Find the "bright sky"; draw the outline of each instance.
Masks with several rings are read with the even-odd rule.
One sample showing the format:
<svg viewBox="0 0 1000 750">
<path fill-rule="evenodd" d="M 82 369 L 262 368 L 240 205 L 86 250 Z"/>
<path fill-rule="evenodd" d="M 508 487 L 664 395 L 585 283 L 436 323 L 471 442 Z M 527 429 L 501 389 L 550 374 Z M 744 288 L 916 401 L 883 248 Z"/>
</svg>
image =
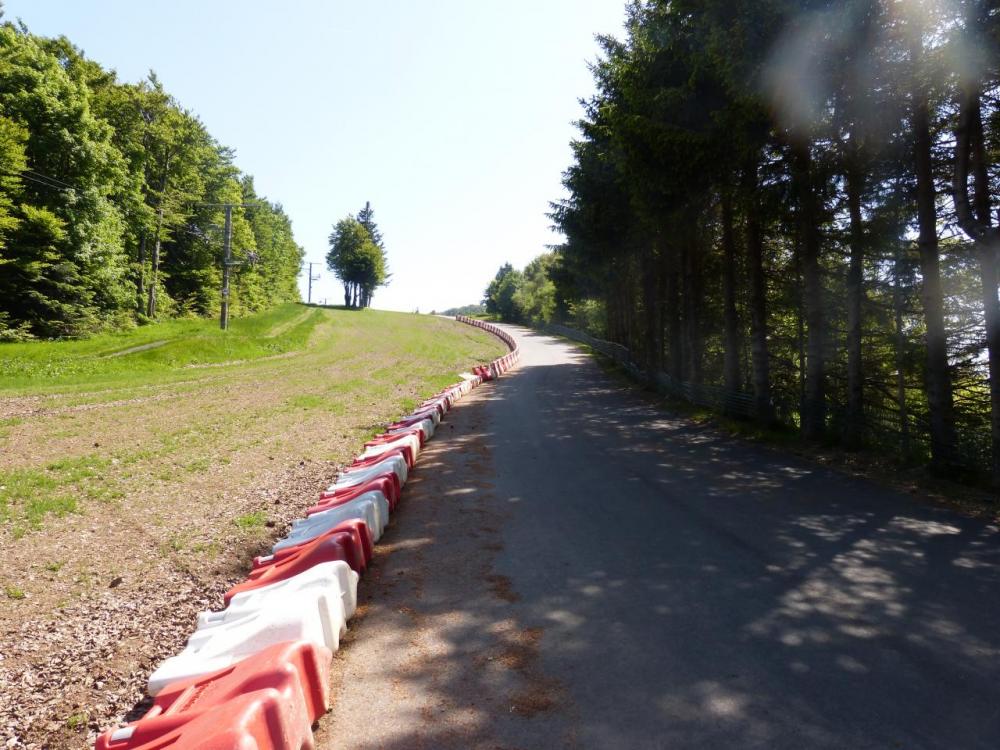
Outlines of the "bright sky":
<svg viewBox="0 0 1000 750">
<path fill-rule="evenodd" d="M 571 123 L 582 114 L 577 99 L 591 95 L 594 86 L 586 64 L 597 56 L 596 33 L 621 34 L 625 0 L 381 0 L 286 0 L 4 0 L 7 19 L 21 18 L 33 32 L 47 36 L 63 35 L 125 81 L 137 81 L 152 68 L 182 105 L 198 114 L 218 141 L 236 149 L 238 166 L 254 176 L 258 192 L 282 203 L 293 222 L 296 238 L 323 277 L 313 285 L 313 300 L 342 304 L 342 289 L 323 264 L 332 223 L 371 202 L 386 243 L 393 282 L 375 295 L 374 307 L 426 312 L 480 301 L 483 289 L 504 261 L 520 267 L 560 238 L 549 230 L 548 202 L 563 196 L 559 177 L 570 161 L 569 141 L 576 133 Z"/>
</svg>

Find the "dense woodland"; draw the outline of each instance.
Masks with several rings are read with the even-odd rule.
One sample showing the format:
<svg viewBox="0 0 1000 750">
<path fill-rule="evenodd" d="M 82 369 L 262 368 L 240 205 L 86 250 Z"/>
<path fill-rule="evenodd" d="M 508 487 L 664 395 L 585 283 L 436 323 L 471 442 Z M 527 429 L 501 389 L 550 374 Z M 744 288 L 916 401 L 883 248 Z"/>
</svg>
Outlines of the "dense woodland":
<svg viewBox="0 0 1000 750">
<path fill-rule="evenodd" d="M 78 336 L 167 316 L 214 314 L 221 303 L 224 203 L 242 204 L 232 212 L 232 240 L 235 260 L 255 260 L 236 267 L 231 281 L 230 310 L 236 316 L 299 298 L 297 281 L 303 251 L 294 243 L 289 219 L 280 207 L 258 196 L 252 178 L 235 167 L 232 151 L 217 142 L 199 120 L 166 92 L 154 74 L 139 84 L 122 83 L 66 40 L 41 38 L 20 25 L 0 22 L 0 340 Z"/>
<path fill-rule="evenodd" d="M 586 103 L 572 165 L 563 177 L 570 197 L 554 205 L 553 219 L 567 241 L 547 258 L 552 315 L 628 347 L 647 372 L 664 371 L 677 382 L 712 385 L 748 394 L 760 422 L 797 428 L 804 438 L 878 449 L 930 464 L 937 472 L 1000 478 L 1000 309 L 997 273 L 1000 118 L 999 3 L 979 0 L 658 0 L 630 4 L 624 38 L 600 38 L 602 53 L 592 68 L 599 93 Z M 540 319 L 515 303 L 510 316 Z"/>
</svg>

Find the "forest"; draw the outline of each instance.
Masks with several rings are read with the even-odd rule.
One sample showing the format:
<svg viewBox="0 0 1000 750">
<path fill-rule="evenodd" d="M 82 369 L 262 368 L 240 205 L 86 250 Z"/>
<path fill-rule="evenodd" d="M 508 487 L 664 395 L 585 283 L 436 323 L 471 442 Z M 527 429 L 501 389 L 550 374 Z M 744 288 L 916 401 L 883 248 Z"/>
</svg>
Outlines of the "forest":
<svg viewBox="0 0 1000 750">
<path fill-rule="evenodd" d="M 584 106 L 571 164 L 563 176 L 567 197 L 554 203 L 551 217 L 566 241 L 523 271 L 503 267 L 485 295 L 492 312 L 512 319 L 567 323 L 626 347 L 643 369 L 686 387 L 713 387 L 747 399 L 752 419 L 798 431 L 802 439 L 884 452 L 944 474 L 1000 484 L 1000 308 L 997 273 L 1000 118 L 999 3 L 980 0 L 650 0 L 629 4 L 623 38 L 601 37 L 599 58 L 591 65 L 597 92 Z"/>
<path fill-rule="evenodd" d="M 64 38 L 52 39 L 35 36 L 22 24 L 3 20 L 0 5 L 0 341 L 77 337 L 169 317 L 213 315 L 221 306 L 224 204 L 233 204 L 231 230 L 234 263 L 229 295 L 231 315 L 244 315 L 299 298 L 297 282 L 303 252 L 293 239 L 290 221 L 280 206 L 257 194 L 252 178 L 235 165 L 233 151 L 215 140 L 199 119 L 171 96 L 153 73 L 141 83 L 123 83 Z"/>
</svg>

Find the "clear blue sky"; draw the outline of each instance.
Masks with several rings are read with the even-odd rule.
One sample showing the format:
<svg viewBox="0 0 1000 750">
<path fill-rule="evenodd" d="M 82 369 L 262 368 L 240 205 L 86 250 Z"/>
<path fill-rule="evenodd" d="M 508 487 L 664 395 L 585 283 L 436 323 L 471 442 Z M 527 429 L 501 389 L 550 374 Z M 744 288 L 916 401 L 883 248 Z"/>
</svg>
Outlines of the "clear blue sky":
<svg viewBox="0 0 1000 750">
<path fill-rule="evenodd" d="M 21 18 L 33 32 L 47 36 L 64 35 L 123 80 L 137 81 L 152 68 L 182 105 L 198 114 L 218 141 L 236 149 L 238 166 L 253 175 L 259 192 L 283 204 L 309 260 L 323 261 L 332 223 L 371 201 L 388 249 L 393 282 L 375 295 L 375 308 L 426 311 L 475 302 L 501 263 L 509 261 L 520 267 L 560 238 L 549 230 L 548 202 L 561 196 L 560 175 L 570 161 L 569 142 L 581 111 L 578 100 L 594 91 L 587 63 L 597 56 L 596 33 L 620 34 L 625 0 L 427 0 L 419 1 L 267 0 L 3 0 L 8 19 Z M 312 298 L 342 303 L 341 289 L 324 266 Z"/>
</svg>

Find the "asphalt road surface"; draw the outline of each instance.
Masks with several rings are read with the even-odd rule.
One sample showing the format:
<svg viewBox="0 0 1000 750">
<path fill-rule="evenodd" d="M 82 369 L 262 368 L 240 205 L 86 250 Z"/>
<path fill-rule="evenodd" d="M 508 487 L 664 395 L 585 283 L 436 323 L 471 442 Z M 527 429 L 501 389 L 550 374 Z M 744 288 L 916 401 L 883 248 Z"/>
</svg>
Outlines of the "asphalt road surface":
<svg viewBox="0 0 1000 750">
<path fill-rule="evenodd" d="M 511 328 L 521 338 L 522 362 L 508 377 L 479 389 L 450 414 L 408 486 L 374 570 L 361 584 L 365 610 L 335 662 L 336 706 L 320 728 L 320 747 L 357 748 L 797 748 L 1000 748 L 1000 536 L 998 528 L 852 477 L 672 418 L 607 377 L 591 360 L 561 340 Z"/>
</svg>

